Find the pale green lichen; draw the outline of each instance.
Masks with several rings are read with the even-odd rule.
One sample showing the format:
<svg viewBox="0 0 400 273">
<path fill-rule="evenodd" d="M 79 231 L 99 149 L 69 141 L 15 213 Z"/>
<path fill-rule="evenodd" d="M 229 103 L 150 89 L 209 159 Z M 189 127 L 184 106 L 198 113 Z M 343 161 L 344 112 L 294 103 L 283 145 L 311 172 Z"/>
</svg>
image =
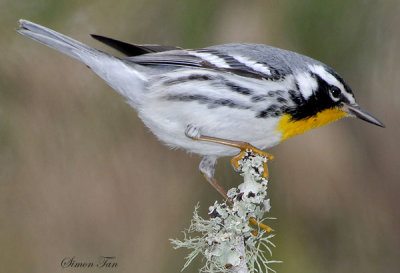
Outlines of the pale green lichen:
<svg viewBox="0 0 400 273">
<path fill-rule="evenodd" d="M 184 240 L 176 240 L 170 239 L 175 248 L 187 248 L 193 251 L 186 258 L 186 262 L 183 267 L 182 271 L 200 254 L 204 257 L 206 261 L 200 272 L 263 272 L 274 271 L 268 266 L 272 263 L 278 263 L 279 261 L 268 260 L 267 256 L 272 256 L 271 247 L 275 246 L 270 240 L 275 236 L 272 234 L 268 234 L 266 230 L 249 226 L 249 219 L 254 218 L 258 223 L 272 218 L 264 218 L 264 214 L 270 210 L 269 198 L 267 200 L 267 187 L 268 181 L 260 175 L 263 171 L 263 164 L 267 159 L 248 151 L 240 162 L 239 170 L 245 181 L 236 188 L 232 188 L 227 193 L 232 202 L 231 206 L 224 203 L 215 202 L 209 209 L 210 218 L 206 220 L 198 215 L 198 210 L 199 206 L 196 206 L 191 224 L 188 230 L 184 231 Z M 188 235 L 195 233 L 199 236 L 193 237 Z"/>
</svg>

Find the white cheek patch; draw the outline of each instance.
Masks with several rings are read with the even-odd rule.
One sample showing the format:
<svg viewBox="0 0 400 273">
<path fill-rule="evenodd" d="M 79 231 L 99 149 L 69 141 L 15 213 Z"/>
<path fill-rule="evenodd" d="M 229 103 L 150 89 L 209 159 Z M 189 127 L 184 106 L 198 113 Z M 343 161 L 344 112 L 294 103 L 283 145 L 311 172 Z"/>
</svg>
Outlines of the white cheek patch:
<svg viewBox="0 0 400 273">
<path fill-rule="evenodd" d="M 246 66 L 255 71 L 260 72 L 266 75 L 270 76 L 272 75 L 270 70 L 269 67 L 256 61 L 252 60 L 242 56 L 232 56 L 234 59 Z"/>
<path fill-rule="evenodd" d="M 230 65 L 222 58 L 210 53 L 201 52 L 189 51 L 190 55 L 192 55 L 200 58 L 212 64 L 217 67 L 222 68 L 230 68 Z"/>
<path fill-rule="evenodd" d="M 300 73 L 296 75 L 295 74 L 295 78 L 299 87 L 299 90 L 302 95 L 305 99 L 308 99 L 318 88 L 318 84 L 315 78 L 310 75 L 309 73 Z"/>
</svg>

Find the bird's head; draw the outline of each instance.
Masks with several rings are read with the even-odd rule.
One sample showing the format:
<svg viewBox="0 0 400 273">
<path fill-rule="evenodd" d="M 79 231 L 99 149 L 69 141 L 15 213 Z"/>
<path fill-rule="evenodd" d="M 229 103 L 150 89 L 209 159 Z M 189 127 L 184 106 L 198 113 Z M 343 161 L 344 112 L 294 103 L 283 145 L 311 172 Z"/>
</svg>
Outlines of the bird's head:
<svg viewBox="0 0 400 273">
<path fill-rule="evenodd" d="M 281 140 L 284 140 L 307 131 L 314 128 L 319 127 L 344 117 L 349 116 L 356 117 L 381 127 L 385 127 L 383 123 L 360 107 L 356 102 L 353 94 L 350 88 L 338 74 L 330 68 L 320 63 L 309 64 L 306 71 L 302 70 L 294 74 L 297 91 L 294 90 L 288 91 L 295 106 L 286 108 L 286 114 L 282 116 L 277 128 L 282 134 Z"/>
<path fill-rule="evenodd" d="M 385 127 L 383 123 L 358 105 L 351 89 L 342 78 L 333 69 L 321 64 L 308 64 L 309 71 L 302 73 L 296 74 L 296 81 L 304 103 L 299 108 L 298 115 L 299 119 L 308 116 L 314 116 L 320 113 L 328 111 L 335 111 L 338 115 L 356 117 L 363 120 L 381 127 Z"/>
</svg>

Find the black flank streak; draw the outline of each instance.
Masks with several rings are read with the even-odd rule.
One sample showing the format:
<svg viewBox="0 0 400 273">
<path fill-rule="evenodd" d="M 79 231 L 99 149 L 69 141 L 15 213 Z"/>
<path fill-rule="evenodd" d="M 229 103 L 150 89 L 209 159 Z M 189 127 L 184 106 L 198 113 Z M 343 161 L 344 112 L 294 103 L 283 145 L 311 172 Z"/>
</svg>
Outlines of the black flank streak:
<svg viewBox="0 0 400 273">
<path fill-rule="evenodd" d="M 273 104 L 264 110 L 259 112 L 256 116 L 258 118 L 276 117 L 280 116 L 282 112 L 282 107 L 280 107 L 277 105 Z"/>
<path fill-rule="evenodd" d="M 281 96 L 284 95 L 284 91 L 280 90 L 276 90 L 274 91 L 268 91 L 268 93 L 267 93 L 269 97 Z"/>
<path fill-rule="evenodd" d="M 266 100 L 266 96 L 264 95 L 255 95 L 257 96 L 252 96 L 251 99 L 252 102 L 257 102 L 264 101 Z"/>
<path fill-rule="evenodd" d="M 236 105 L 232 100 L 226 99 L 219 99 L 214 102 L 214 103 L 222 106 L 235 107 Z"/>
<path fill-rule="evenodd" d="M 193 74 L 188 77 L 188 80 L 198 80 L 202 81 L 211 80 L 214 78 L 212 76 L 203 74 Z"/>
<path fill-rule="evenodd" d="M 288 102 L 287 99 L 286 99 L 282 97 L 278 97 L 277 100 L 277 102 L 282 103 L 287 103 Z"/>
<path fill-rule="evenodd" d="M 197 102 L 201 104 L 207 104 L 208 109 L 211 109 L 219 107 L 226 107 L 240 109 L 250 109 L 251 107 L 249 106 L 241 105 L 231 100 L 227 99 L 214 99 L 207 97 L 203 95 L 190 95 L 180 94 L 178 95 L 171 95 L 165 96 L 166 100 L 173 101 L 188 102 L 193 101 Z"/>
<path fill-rule="evenodd" d="M 230 87 L 231 90 L 235 92 L 239 93 L 243 95 L 251 95 L 252 93 L 253 92 L 249 89 L 242 86 L 240 86 L 232 82 L 227 81 L 225 82 L 226 86 Z"/>
<path fill-rule="evenodd" d="M 163 82 L 163 84 L 168 86 L 185 83 L 189 81 L 209 81 L 219 79 L 217 78 L 219 77 L 210 75 L 204 74 L 190 74 L 192 75 L 179 77 L 177 78 L 169 79 Z"/>
<path fill-rule="evenodd" d="M 254 92 L 248 88 L 239 85 L 233 82 L 225 80 L 222 76 L 218 76 L 206 74 L 191 74 L 191 75 L 165 80 L 163 83 L 164 85 L 169 86 L 173 85 L 182 84 L 191 81 L 210 81 L 210 84 L 219 86 L 223 85 L 227 87 L 232 91 L 243 95 L 250 95 Z"/>
<path fill-rule="evenodd" d="M 197 101 L 200 103 L 205 104 L 203 103 L 207 103 L 211 100 L 207 97 L 202 95 L 169 95 L 165 98 L 168 100 L 173 101 L 179 101 L 186 102 L 193 101 Z"/>
<path fill-rule="evenodd" d="M 268 117 L 268 112 L 265 110 L 261 111 L 255 116 L 258 118 L 264 118 Z"/>
<path fill-rule="evenodd" d="M 254 102 L 258 102 L 267 100 L 268 98 L 272 98 L 278 96 L 280 97 L 277 98 L 278 102 L 284 103 L 282 102 L 287 102 L 287 100 L 280 96 L 282 96 L 283 96 L 285 92 L 281 90 L 270 90 L 272 91 L 268 91 L 267 94 L 257 95 L 251 97 L 251 101 Z M 280 100 L 282 101 L 279 101 Z M 286 101 L 283 101 L 284 100 Z"/>
</svg>

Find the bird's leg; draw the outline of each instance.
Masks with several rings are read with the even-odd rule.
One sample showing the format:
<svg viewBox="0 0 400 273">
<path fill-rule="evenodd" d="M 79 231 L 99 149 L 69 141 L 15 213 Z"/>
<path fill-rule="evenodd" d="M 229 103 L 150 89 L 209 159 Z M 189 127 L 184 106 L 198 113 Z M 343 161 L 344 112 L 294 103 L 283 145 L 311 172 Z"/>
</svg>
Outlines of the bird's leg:
<svg viewBox="0 0 400 273">
<path fill-rule="evenodd" d="M 202 174 L 202 175 L 206 180 L 208 182 L 221 194 L 228 203 L 232 205 L 232 203 L 229 199 L 225 190 L 218 184 L 216 179 L 214 178 L 215 166 L 217 158 L 218 157 L 212 156 L 204 156 L 201 161 L 199 167 L 199 169 Z M 197 138 L 201 137 L 200 133 L 198 128 L 190 125 L 188 125 L 185 131 L 185 135 L 190 138 L 194 140 L 197 140 Z"/>
<path fill-rule="evenodd" d="M 204 156 L 201 161 L 199 167 L 200 171 L 205 179 L 222 195 L 230 206 L 234 206 L 232 202 L 228 197 L 225 190 L 219 185 L 214 177 L 215 166 L 216 162 L 216 157 L 214 156 Z M 249 221 L 250 223 L 259 227 L 267 231 L 267 232 L 271 232 L 272 230 L 270 227 L 260 222 L 257 222 L 254 218 L 250 218 Z M 254 230 L 252 233 L 255 236 L 257 236 L 257 231 Z"/>
<path fill-rule="evenodd" d="M 228 197 L 226 191 L 218 184 L 216 178 L 215 180 L 214 175 L 216 160 L 217 158 L 213 156 L 204 156 L 201 161 L 199 167 L 200 172 L 201 172 L 203 177 L 221 194 L 230 205 L 232 205 L 232 203 Z"/>
<path fill-rule="evenodd" d="M 268 159 L 273 160 L 274 156 L 259 149 L 253 146 L 249 143 L 241 141 L 237 141 L 219 138 L 209 136 L 201 135 L 198 129 L 192 126 L 188 126 L 185 132 L 186 136 L 194 140 L 206 141 L 225 145 L 237 148 L 241 150 L 237 155 L 231 158 L 231 163 L 237 170 L 239 167 L 239 162 L 245 155 L 247 150 L 251 150 L 253 153 L 258 154 L 263 157 L 267 157 Z M 269 176 L 267 164 L 265 161 L 263 164 L 264 169 L 263 176 L 265 179 Z"/>
<path fill-rule="evenodd" d="M 239 168 L 239 162 L 245 155 L 246 150 L 251 150 L 255 153 L 259 154 L 264 157 L 267 157 L 272 160 L 273 156 L 256 148 L 250 144 L 246 142 L 235 141 L 223 139 L 201 135 L 198 128 L 189 125 L 185 131 L 185 135 L 190 138 L 194 140 L 208 141 L 221 144 L 230 146 L 241 149 L 241 151 L 238 155 L 234 156 L 231 160 L 232 165 L 237 169 Z M 232 201 L 228 197 L 226 191 L 219 185 L 214 177 L 215 166 L 217 157 L 213 156 L 204 156 L 199 166 L 200 171 L 205 179 L 222 195 L 231 206 L 233 206 Z M 251 223 L 267 231 L 267 232 L 271 232 L 272 230 L 270 227 L 262 223 L 257 222 L 254 218 L 250 218 L 250 223 Z M 263 163 L 264 170 L 263 177 L 266 178 L 268 177 L 268 173 L 267 164 Z M 257 235 L 257 231 L 254 231 L 253 235 L 256 236 Z"/>
</svg>

